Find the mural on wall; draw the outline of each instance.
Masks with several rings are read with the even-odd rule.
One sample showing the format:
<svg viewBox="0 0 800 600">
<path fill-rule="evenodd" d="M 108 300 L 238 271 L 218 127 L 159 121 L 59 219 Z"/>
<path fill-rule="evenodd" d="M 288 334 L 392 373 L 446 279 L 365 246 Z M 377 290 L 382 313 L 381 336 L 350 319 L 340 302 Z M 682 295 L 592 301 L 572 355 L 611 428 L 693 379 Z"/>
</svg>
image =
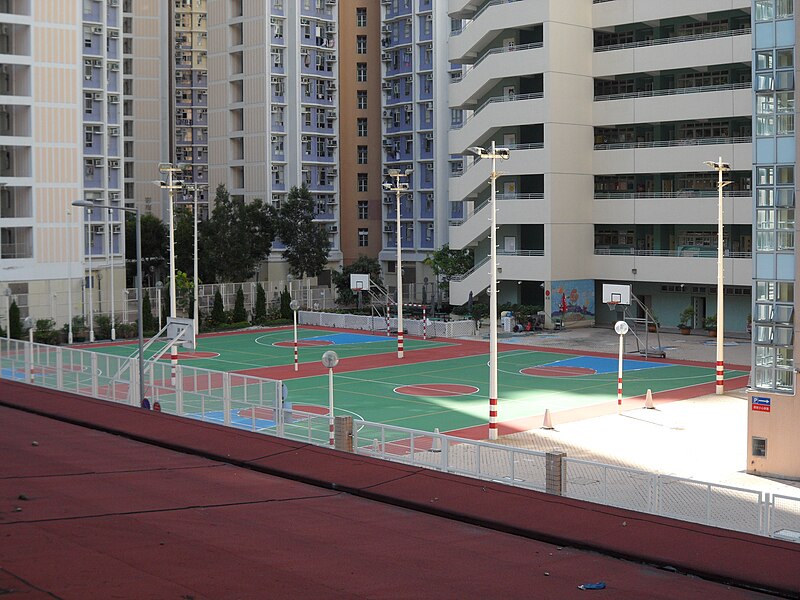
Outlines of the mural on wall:
<svg viewBox="0 0 800 600">
<path fill-rule="evenodd" d="M 595 280 L 558 280 L 550 282 L 549 288 L 545 290 L 546 299 L 549 303 L 549 314 L 555 318 L 562 318 L 563 322 L 593 321 L 595 316 Z"/>
</svg>

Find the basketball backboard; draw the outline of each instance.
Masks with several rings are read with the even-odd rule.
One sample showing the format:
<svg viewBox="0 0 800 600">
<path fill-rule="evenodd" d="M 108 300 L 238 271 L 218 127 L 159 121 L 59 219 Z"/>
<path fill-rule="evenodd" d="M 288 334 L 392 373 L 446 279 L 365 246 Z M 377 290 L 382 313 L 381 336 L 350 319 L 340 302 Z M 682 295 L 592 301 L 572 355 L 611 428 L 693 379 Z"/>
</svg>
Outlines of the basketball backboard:
<svg viewBox="0 0 800 600">
<path fill-rule="evenodd" d="M 370 289 L 369 278 L 369 274 L 350 274 L 350 286 L 353 291 L 367 291 Z"/>
<path fill-rule="evenodd" d="M 604 283 L 602 293 L 602 301 L 607 304 L 611 303 L 615 303 L 619 305 L 626 306 L 630 305 L 631 301 L 631 284 L 608 284 Z"/>
</svg>

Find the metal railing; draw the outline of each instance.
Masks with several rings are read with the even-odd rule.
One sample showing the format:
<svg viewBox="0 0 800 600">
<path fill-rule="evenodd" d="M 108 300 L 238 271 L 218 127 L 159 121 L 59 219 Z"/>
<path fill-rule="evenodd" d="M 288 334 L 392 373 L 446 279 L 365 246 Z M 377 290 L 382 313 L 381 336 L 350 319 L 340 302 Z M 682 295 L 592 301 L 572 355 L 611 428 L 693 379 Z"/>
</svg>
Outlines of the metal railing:
<svg viewBox="0 0 800 600">
<path fill-rule="evenodd" d="M 483 6 L 471 16 L 471 20 L 464 24 L 464 26 L 460 29 L 453 30 L 449 33 L 451 37 L 459 35 L 465 31 L 471 23 L 472 23 L 486 10 L 494 6 L 505 4 L 508 4 L 520 1 L 521 0 L 492 0 Z"/>
<path fill-rule="evenodd" d="M 594 100 L 598 102 L 625 99 L 645 98 L 687 94 L 691 94 L 722 91 L 742 90 L 748 90 L 752 89 L 752 82 L 705 86 L 664 89 L 601 95 L 595 95 Z"/>
<path fill-rule="evenodd" d="M 649 148 L 661 148 L 685 146 L 728 144 L 751 143 L 752 137 L 738 136 L 740 137 L 719 137 L 697 138 L 688 138 L 676 140 L 637 142 L 602 143 L 594 145 L 594 150 L 638 149 Z"/>
<path fill-rule="evenodd" d="M 564 457 L 562 496 L 749 533 L 800 542 L 800 497 L 658 474 L 635 469 Z M 294 410 L 281 402 L 281 381 L 179 366 L 175 386 L 170 385 L 170 365 L 158 363 L 149 368 L 145 389 L 152 402 L 158 401 L 163 412 L 320 446 L 328 446 L 331 416 Z M 352 451 L 356 454 L 544 492 L 548 490 L 548 455 L 544 452 L 355 419 L 352 420 Z M 138 372 L 133 359 L 87 351 L 0 338 L 0 377 L 81 395 L 138 406 L 136 384 L 129 374 Z M 302 312 L 300 318 L 342 318 L 346 327 L 368 326 L 370 317 Z M 453 322 L 473 325 L 471 321 Z"/>
<path fill-rule="evenodd" d="M 604 52 L 616 50 L 637 48 L 661 45 L 690 42 L 704 40 L 736 36 L 747 35 L 751 34 L 751 28 L 743 28 L 716 32 L 712 32 L 701 34 L 652 39 L 601 46 L 596 46 L 593 52 Z"/>
<path fill-rule="evenodd" d="M 503 256 L 544 256 L 544 250 L 523 250 L 509 251 L 498 249 L 496 253 L 498 257 Z M 485 265 L 489 260 L 489 256 L 485 257 L 467 272 L 462 274 L 451 277 L 450 281 L 457 282 L 465 280 L 473 273 Z"/>
<path fill-rule="evenodd" d="M 707 258 L 717 258 L 717 249 L 713 248 L 701 249 L 693 248 L 670 250 L 643 250 L 630 247 L 623 247 L 621 248 L 595 248 L 594 253 L 596 255 L 631 256 L 654 257 L 684 257 Z M 752 252 L 732 252 L 725 249 L 724 254 L 724 258 L 735 258 L 752 259 Z"/>
<path fill-rule="evenodd" d="M 451 127 L 452 130 L 458 130 L 463 128 L 475 118 L 488 106 L 492 104 L 501 103 L 522 101 L 534 99 L 542 99 L 544 95 L 543 92 L 523 94 L 497 96 L 491 97 L 478 107 L 474 111 L 472 114 L 460 123 L 453 124 Z"/>
<path fill-rule="evenodd" d="M 594 200 L 642 199 L 659 199 L 694 198 L 709 198 L 718 199 L 718 190 L 695 190 L 688 189 L 675 192 L 594 192 Z M 723 192 L 723 197 L 728 198 L 748 198 L 752 197 L 752 191 L 746 190 L 732 190 Z"/>
</svg>

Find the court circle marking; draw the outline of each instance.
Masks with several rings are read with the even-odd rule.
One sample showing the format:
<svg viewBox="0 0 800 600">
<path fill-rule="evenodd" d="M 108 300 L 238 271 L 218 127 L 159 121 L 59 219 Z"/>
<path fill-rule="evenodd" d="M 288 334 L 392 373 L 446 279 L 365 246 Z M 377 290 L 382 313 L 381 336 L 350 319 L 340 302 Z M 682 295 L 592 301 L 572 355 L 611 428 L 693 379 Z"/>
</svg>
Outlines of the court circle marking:
<svg viewBox="0 0 800 600">
<path fill-rule="evenodd" d="M 539 366 L 534 366 L 520 369 L 519 373 L 528 376 L 551 377 L 579 377 L 598 374 L 596 370 L 591 368 L 570 366 L 549 365 L 543 365 Z"/>
<path fill-rule="evenodd" d="M 432 383 L 420 385 L 403 385 L 394 388 L 394 392 L 401 395 L 418 396 L 449 397 L 471 395 L 479 392 L 479 388 L 469 385 L 446 383 Z"/>
<path fill-rule="evenodd" d="M 318 347 L 334 345 L 332 341 L 326 340 L 316 340 L 311 339 L 307 340 L 297 340 L 297 347 Z M 281 341 L 273 342 L 271 346 L 278 347 L 294 347 L 294 342 L 291 340 L 287 341 Z"/>
<path fill-rule="evenodd" d="M 220 356 L 219 352 L 203 351 L 193 351 L 189 352 L 179 351 L 176 358 L 180 361 L 200 359 L 215 358 Z M 159 359 L 166 361 L 172 358 L 166 354 Z"/>
</svg>

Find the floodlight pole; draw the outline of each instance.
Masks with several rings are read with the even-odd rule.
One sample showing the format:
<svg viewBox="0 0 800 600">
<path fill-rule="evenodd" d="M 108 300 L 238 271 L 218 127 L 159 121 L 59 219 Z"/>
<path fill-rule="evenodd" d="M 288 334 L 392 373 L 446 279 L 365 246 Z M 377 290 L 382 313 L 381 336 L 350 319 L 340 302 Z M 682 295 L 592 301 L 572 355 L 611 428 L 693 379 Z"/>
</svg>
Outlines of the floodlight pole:
<svg viewBox="0 0 800 600">
<path fill-rule="evenodd" d="M 718 171 L 718 217 L 717 240 L 718 244 L 717 255 L 717 305 L 716 328 L 716 395 L 724 394 L 724 259 L 723 236 L 723 188 L 733 182 L 723 180 L 723 171 L 730 171 L 730 165 L 722 162 L 722 156 L 716 163 L 707 160 L 704 164 Z"/>
<path fill-rule="evenodd" d="M 70 346 L 73 342 L 73 313 L 72 290 L 72 276 L 73 272 L 72 265 L 73 255 L 72 246 L 73 242 L 72 235 L 69 235 L 67 244 L 68 246 L 67 288 L 68 304 L 68 331 L 67 342 Z M 72 234 L 73 227 L 72 214 L 70 210 L 67 210 L 68 224 L 70 234 Z"/>
<path fill-rule="evenodd" d="M 89 275 L 88 279 L 89 285 L 89 342 L 95 342 L 94 325 L 93 294 L 94 282 L 92 272 L 93 237 L 92 212 L 92 208 L 88 208 L 89 217 L 88 232 L 89 248 L 88 263 Z"/>
<path fill-rule="evenodd" d="M 109 252 L 108 256 L 109 264 L 109 268 L 110 294 L 111 298 L 110 302 L 111 308 L 110 322 L 111 332 L 111 340 L 115 342 L 116 338 L 115 320 L 114 281 L 113 246 L 113 228 L 112 224 L 114 214 L 113 210 L 110 206 L 107 215 L 108 244 Z"/>
<path fill-rule="evenodd" d="M 396 192 L 396 264 L 397 286 L 397 319 L 398 323 L 397 344 L 397 357 L 401 359 L 404 357 L 403 324 L 402 271 L 401 218 L 400 214 L 401 210 L 401 192 L 409 190 L 409 185 L 408 181 L 400 183 L 400 178 L 405 177 L 408 179 L 412 172 L 409 168 L 403 172 L 398 169 L 388 169 L 388 175 L 394 179 L 394 187 L 388 187 L 384 186 L 387 190 Z"/>
<path fill-rule="evenodd" d="M 489 439 L 495 441 L 498 437 L 498 380 L 497 299 L 498 292 L 497 277 L 497 245 L 496 232 L 497 228 L 496 191 L 496 181 L 498 174 L 495 161 L 499 158 L 505 160 L 509 158 L 508 148 L 497 148 L 493 139 L 490 150 L 480 147 L 470 147 L 469 150 L 481 158 L 490 158 L 492 162 L 490 178 L 491 193 L 490 200 L 490 267 L 489 298 L 490 322 L 490 363 L 489 396 Z"/>
<path fill-rule="evenodd" d="M 195 335 L 199 332 L 199 286 L 198 263 L 198 192 L 201 187 L 207 187 L 207 184 L 192 183 L 185 185 L 186 189 L 193 190 L 193 227 L 194 243 L 193 270 L 194 274 L 193 283 L 193 315 Z"/>
</svg>

